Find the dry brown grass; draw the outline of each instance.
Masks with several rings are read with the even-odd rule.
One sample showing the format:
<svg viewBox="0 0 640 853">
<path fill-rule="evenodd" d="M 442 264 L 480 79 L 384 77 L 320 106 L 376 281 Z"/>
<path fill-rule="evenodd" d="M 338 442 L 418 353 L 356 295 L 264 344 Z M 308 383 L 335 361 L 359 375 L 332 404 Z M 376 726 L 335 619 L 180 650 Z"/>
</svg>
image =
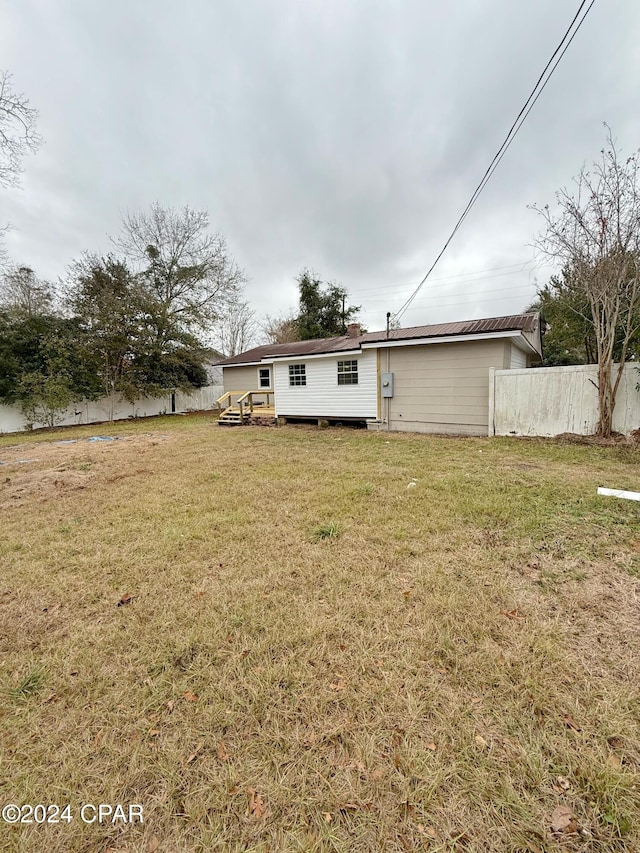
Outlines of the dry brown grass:
<svg viewBox="0 0 640 853">
<path fill-rule="evenodd" d="M 199 417 L 120 425 L 107 429 L 122 440 L 106 443 L 54 444 L 95 428 L 22 439 L 0 437 L 0 584 L 1 796 L 2 802 L 80 803 L 143 803 L 145 823 L 128 827 L 69 825 L 0 827 L 0 850 L 30 851 L 319 851 L 630 851 L 640 848 L 640 505 L 595 496 L 598 484 L 638 489 L 638 450 L 561 445 L 548 442 L 435 438 L 299 428 L 224 430 Z M 552 832 L 553 812 L 560 805 L 576 815 L 567 832 Z"/>
</svg>

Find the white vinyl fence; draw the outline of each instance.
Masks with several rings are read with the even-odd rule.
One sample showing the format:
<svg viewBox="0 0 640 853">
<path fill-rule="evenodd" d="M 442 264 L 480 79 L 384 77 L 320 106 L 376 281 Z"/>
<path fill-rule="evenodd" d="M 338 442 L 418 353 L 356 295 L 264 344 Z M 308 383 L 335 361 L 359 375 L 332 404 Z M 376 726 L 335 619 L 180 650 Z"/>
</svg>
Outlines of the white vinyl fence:
<svg viewBox="0 0 640 853">
<path fill-rule="evenodd" d="M 217 400 L 224 392 L 222 384 L 204 387 L 187 394 L 178 391 L 160 398 L 144 398 L 132 404 L 120 398 L 103 398 L 93 401 L 84 401 L 70 406 L 58 424 L 63 426 L 95 423 L 109 421 L 113 415 L 113 420 L 120 420 L 145 417 L 163 414 L 213 410 L 217 408 Z M 27 423 L 19 407 L 0 405 L 0 434 L 24 431 L 27 427 Z M 43 425 L 36 423 L 36 428 Z"/>
<path fill-rule="evenodd" d="M 489 435 L 552 436 L 567 433 L 590 435 L 596 432 L 598 416 L 597 365 L 578 365 L 574 366 L 502 370 L 492 368 L 490 372 L 489 395 Z M 627 434 L 640 427 L 640 392 L 636 387 L 640 380 L 637 365 L 630 364 L 625 367 L 618 391 L 614 413 L 613 427 L 616 432 Z"/>
</svg>

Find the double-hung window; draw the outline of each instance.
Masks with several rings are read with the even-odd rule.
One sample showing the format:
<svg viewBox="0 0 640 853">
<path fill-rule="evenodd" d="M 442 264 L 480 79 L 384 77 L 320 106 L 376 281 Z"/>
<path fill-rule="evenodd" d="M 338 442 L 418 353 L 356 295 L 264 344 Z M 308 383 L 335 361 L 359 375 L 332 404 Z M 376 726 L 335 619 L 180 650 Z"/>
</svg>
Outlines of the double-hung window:
<svg viewBox="0 0 640 853">
<path fill-rule="evenodd" d="M 270 368 L 259 368 L 259 388 L 270 388 L 271 384 L 271 373 Z"/>
<path fill-rule="evenodd" d="M 306 386 L 306 364 L 289 364 L 289 386 Z"/>
<path fill-rule="evenodd" d="M 358 360 L 339 360 L 337 363 L 337 381 L 338 385 L 358 385 Z"/>
</svg>

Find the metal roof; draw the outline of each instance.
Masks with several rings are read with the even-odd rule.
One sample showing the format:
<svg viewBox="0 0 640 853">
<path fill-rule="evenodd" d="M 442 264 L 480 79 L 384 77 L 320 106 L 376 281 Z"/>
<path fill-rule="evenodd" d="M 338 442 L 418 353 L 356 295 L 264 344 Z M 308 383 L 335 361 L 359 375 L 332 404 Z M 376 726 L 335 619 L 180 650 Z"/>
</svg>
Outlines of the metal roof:
<svg viewBox="0 0 640 853">
<path fill-rule="evenodd" d="M 218 362 L 221 366 L 228 366 L 253 363 L 280 357 L 321 354 L 358 349 L 364 344 L 383 343 L 388 340 L 397 341 L 461 336 L 475 334 L 488 334 L 509 331 L 522 331 L 531 332 L 535 330 L 538 322 L 538 316 L 535 312 L 501 317 L 427 325 L 398 329 L 370 332 L 355 336 L 344 336 L 279 344 L 264 345 Z"/>
</svg>

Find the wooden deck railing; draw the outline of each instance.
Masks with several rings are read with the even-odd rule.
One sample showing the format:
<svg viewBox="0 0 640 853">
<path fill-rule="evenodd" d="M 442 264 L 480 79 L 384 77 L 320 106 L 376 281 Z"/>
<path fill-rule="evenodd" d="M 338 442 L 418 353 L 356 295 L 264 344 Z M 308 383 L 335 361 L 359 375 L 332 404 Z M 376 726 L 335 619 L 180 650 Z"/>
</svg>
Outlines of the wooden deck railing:
<svg viewBox="0 0 640 853">
<path fill-rule="evenodd" d="M 270 408 L 271 397 L 275 397 L 274 390 L 263 390 L 241 391 L 228 391 L 220 397 L 216 401 L 220 409 L 226 411 L 237 406 L 239 412 L 241 421 L 244 421 L 245 411 L 248 410 L 249 414 L 253 413 L 255 407 L 261 406 L 254 400 L 254 396 L 266 397 L 266 402 L 265 407 Z M 234 405 L 233 398 L 237 396 L 238 398 Z"/>
<path fill-rule="evenodd" d="M 250 413 L 253 413 L 254 405 L 259 405 L 254 403 L 254 395 L 262 396 L 266 397 L 266 407 L 270 408 L 270 400 L 274 393 L 273 391 L 261 390 L 255 391 L 247 391 L 238 399 L 238 404 L 242 406 L 247 398 Z"/>
</svg>

